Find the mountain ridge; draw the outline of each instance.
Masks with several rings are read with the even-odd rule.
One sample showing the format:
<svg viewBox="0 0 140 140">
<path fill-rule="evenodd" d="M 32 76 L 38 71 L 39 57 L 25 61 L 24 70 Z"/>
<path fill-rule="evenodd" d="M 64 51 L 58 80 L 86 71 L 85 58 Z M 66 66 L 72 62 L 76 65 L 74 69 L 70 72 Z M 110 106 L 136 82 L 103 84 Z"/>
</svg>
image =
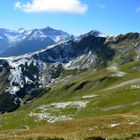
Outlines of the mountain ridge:
<svg viewBox="0 0 140 140">
<path fill-rule="evenodd" d="M 99 139 L 95 136 L 101 136 L 98 138 L 117 139 L 128 139 L 139 138 L 140 122 L 139 118 L 140 112 L 140 77 L 140 33 L 129 33 L 116 36 L 107 36 L 97 31 L 92 31 L 78 37 L 71 37 L 70 39 L 57 43 L 39 51 L 27 54 L 12 57 L 0 58 L 0 121 L 0 129 L 2 130 L 0 133 L 0 139 L 37 139 L 60 139 L 55 136 L 68 140 L 72 140 L 75 139 L 80 140 Z"/>
<path fill-rule="evenodd" d="M 45 27 L 47 28 L 38 29 L 26 30 L 23 28 L 21 28 L 17 30 L 12 30 L 1 28 L 0 31 L 0 43 L 1 51 L 0 56 L 13 56 L 20 55 L 31 52 L 34 52 L 41 49 L 46 47 L 50 45 L 52 45 L 58 42 L 65 40 L 67 40 L 71 35 L 61 30 L 56 30 L 49 27 Z"/>
<path fill-rule="evenodd" d="M 0 95 L 7 95 L 0 98 L 0 106 L 2 106 L 0 109 L 1 112 L 10 111 L 14 110 L 15 108 L 19 107 L 22 102 L 22 100 L 28 93 L 32 92 L 32 90 L 40 88 L 44 85 L 54 82 L 57 79 L 61 79 L 61 75 L 62 75 L 64 71 L 71 70 L 85 70 L 90 68 L 97 69 L 101 69 L 107 67 L 109 61 L 117 65 L 120 65 L 124 63 L 128 63 L 134 61 L 139 60 L 140 56 L 138 49 L 140 44 L 139 43 L 140 37 L 139 33 L 129 33 L 124 35 L 120 35 L 115 37 L 110 37 L 100 36 L 99 32 L 92 31 L 82 36 L 78 40 L 74 38 L 67 40 L 69 41 L 60 42 L 45 49 L 31 54 L 27 54 L 22 56 L 16 57 L 2 58 L 0 63 L 1 67 L 1 74 L 7 72 L 9 76 L 5 81 L 9 83 L 5 91 Z M 8 109 L 8 107 L 4 108 L 7 110 L 3 110 L 3 105 L 6 104 L 2 101 L 8 98 L 9 98 L 9 102 L 14 103 L 13 108 Z M 121 56 L 120 50 L 125 50 L 125 55 Z M 116 60 L 116 57 L 120 61 L 119 64 Z M 131 56 L 131 51 L 135 52 Z M 119 50 L 117 46 L 121 46 Z"/>
</svg>

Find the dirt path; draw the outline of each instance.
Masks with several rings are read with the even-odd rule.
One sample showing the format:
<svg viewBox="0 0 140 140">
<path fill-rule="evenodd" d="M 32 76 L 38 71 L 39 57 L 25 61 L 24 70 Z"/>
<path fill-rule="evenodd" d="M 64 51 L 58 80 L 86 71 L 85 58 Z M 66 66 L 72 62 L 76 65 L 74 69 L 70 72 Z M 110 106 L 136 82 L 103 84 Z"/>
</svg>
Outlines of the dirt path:
<svg viewBox="0 0 140 140">
<path fill-rule="evenodd" d="M 136 79 L 131 80 L 124 82 L 123 82 L 119 84 L 114 85 L 108 88 L 101 90 L 102 91 L 112 90 L 113 89 L 125 86 L 126 85 L 133 84 L 139 82 L 140 82 L 140 78 L 138 78 Z"/>
</svg>

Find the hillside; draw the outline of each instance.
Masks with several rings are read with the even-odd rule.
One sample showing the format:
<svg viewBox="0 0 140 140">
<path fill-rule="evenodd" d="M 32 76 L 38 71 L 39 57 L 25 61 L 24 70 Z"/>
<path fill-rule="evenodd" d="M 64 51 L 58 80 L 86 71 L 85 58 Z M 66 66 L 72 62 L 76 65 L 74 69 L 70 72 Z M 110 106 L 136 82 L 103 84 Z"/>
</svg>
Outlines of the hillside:
<svg viewBox="0 0 140 140">
<path fill-rule="evenodd" d="M 76 38 L 72 38 L 66 41 L 61 42 L 34 53 L 15 57 L 1 58 L 0 61 L 0 111 L 3 115 L 0 115 L 0 139 L 6 140 L 11 139 L 44 139 L 40 137 L 61 137 L 67 140 L 85 140 L 92 140 L 94 136 L 98 136 L 113 139 L 133 139 L 139 137 L 140 123 L 139 117 L 140 113 L 140 65 L 140 33 L 129 33 L 116 36 L 106 36 L 97 31 L 93 31 Z"/>
</svg>

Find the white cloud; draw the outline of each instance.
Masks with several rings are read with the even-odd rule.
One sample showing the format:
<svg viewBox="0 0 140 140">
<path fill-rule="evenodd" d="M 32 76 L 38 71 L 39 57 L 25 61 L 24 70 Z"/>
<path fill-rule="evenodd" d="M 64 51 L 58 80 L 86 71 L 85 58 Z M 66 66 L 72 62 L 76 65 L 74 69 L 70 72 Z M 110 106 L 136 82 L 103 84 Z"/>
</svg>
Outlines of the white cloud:
<svg viewBox="0 0 140 140">
<path fill-rule="evenodd" d="M 136 10 L 136 12 L 140 12 L 140 5 Z"/>
<path fill-rule="evenodd" d="M 106 6 L 106 4 L 98 4 L 96 5 L 100 8 L 105 8 Z"/>
<path fill-rule="evenodd" d="M 20 2 L 16 2 L 15 4 L 15 8 L 21 8 L 21 6 Z"/>
<path fill-rule="evenodd" d="M 86 12 L 88 8 L 88 6 L 80 1 L 81 0 L 32 0 L 32 2 L 27 2 L 24 4 L 20 2 L 16 2 L 15 4 L 15 8 L 18 9 L 20 9 L 24 11 L 25 12 L 42 12 L 59 13 L 73 13 L 82 14 Z"/>
</svg>

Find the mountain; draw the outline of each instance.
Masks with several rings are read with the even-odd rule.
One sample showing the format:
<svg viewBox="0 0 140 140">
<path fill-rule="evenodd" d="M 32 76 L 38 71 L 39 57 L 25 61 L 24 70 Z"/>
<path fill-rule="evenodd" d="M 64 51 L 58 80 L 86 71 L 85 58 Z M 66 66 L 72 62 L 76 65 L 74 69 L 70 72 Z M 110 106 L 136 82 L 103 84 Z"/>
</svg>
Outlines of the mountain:
<svg viewBox="0 0 140 140">
<path fill-rule="evenodd" d="M 10 138 L 16 136 L 23 139 L 31 137 L 40 136 L 63 137 L 67 139 L 81 139 L 85 140 L 96 139 L 92 136 L 99 136 L 112 139 L 130 138 L 138 136 L 140 128 L 139 112 L 140 86 L 140 33 L 130 33 L 113 36 L 107 36 L 97 31 L 92 31 L 83 35 L 59 42 L 46 48 L 33 53 L 14 57 L 0 58 L 0 112 L 4 115 L 0 115 L 0 128 L 7 131 L 1 132 L 1 135 Z"/>
<path fill-rule="evenodd" d="M 37 89 L 48 83 L 50 83 L 56 79 L 61 77 L 62 73 L 67 70 L 86 69 L 92 68 L 95 69 L 99 69 L 107 67 L 108 63 L 112 61 L 115 65 L 119 65 L 139 60 L 140 56 L 139 51 L 139 41 L 140 37 L 139 33 L 129 33 L 124 35 L 120 35 L 115 37 L 106 37 L 102 35 L 98 31 L 93 31 L 88 33 L 77 38 L 74 38 L 70 40 L 58 43 L 55 45 L 50 46 L 43 50 L 36 52 L 32 54 L 27 54 L 22 56 L 16 57 L 1 58 L 0 62 L 1 68 L 1 76 L 6 75 L 6 79 L 1 83 L 8 83 L 5 91 L 0 95 L 5 95 L 0 98 L 0 112 L 10 111 L 14 109 L 21 104 L 24 97 L 34 89 Z M 14 106 L 9 107 L 4 108 L 3 105 L 7 102 L 4 98 L 8 98 L 12 99 Z M 31 37 L 36 31 L 31 33 Z M 53 32 L 51 30 L 50 34 Z M 47 30 L 43 30 L 44 32 Z M 3 99 L 5 102 L 4 104 Z M 5 88 L 5 86 L 2 87 Z"/>
<path fill-rule="evenodd" d="M 40 29 L 26 30 L 22 28 L 21 28 L 17 30 L 0 29 L 0 50 L 1 48 L 0 55 L 1 57 L 14 56 L 20 55 L 37 51 L 41 49 L 45 48 L 50 45 L 52 45 L 58 42 L 60 42 L 64 40 L 68 40 L 67 39 L 72 36 L 65 32 L 60 30 L 56 30 L 49 27 L 45 27 L 47 28 Z"/>
</svg>

